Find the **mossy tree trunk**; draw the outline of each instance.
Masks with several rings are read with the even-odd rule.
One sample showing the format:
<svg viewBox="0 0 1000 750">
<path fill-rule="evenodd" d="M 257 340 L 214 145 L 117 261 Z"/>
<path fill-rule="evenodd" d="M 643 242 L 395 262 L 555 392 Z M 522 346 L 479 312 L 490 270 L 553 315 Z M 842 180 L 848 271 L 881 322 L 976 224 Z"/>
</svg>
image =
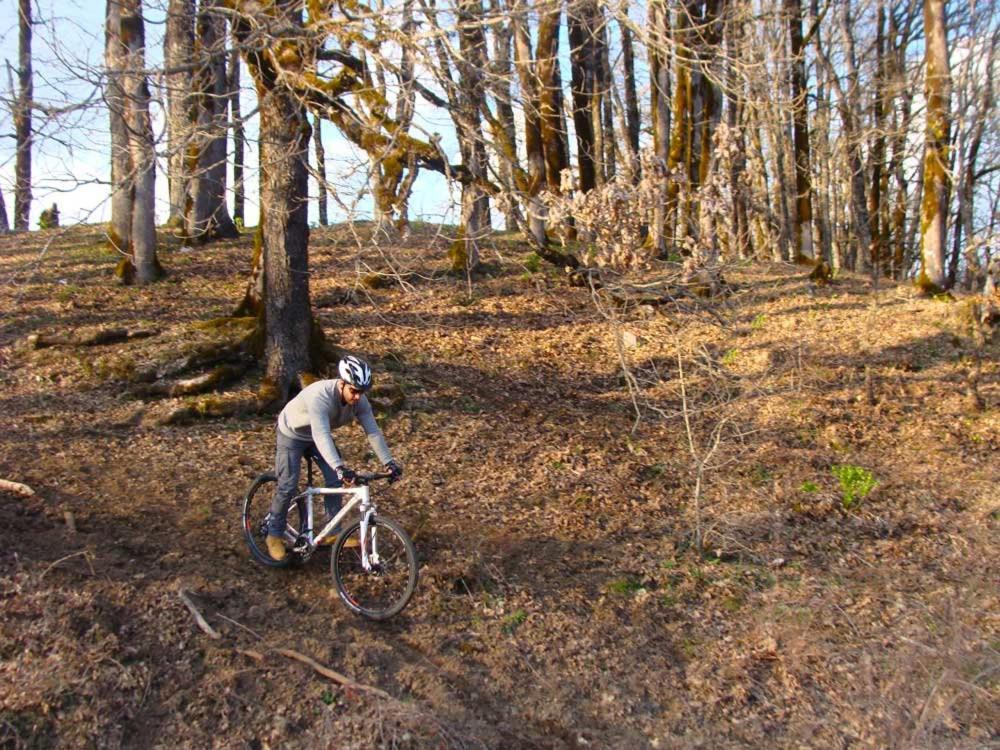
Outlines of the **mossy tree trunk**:
<svg viewBox="0 0 1000 750">
<path fill-rule="evenodd" d="M 922 265 L 917 284 L 927 291 L 944 288 L 947 282 L 944 264 L 951 182 L 948 164 L 950 141 L 950 127 L 949 120 L 951 79 L 947 44 L 944 0 L 925 0 L 923 5 L 925 36 L 925 82 L 926 118 L 923 197 L 921 209 L 921 253 Z"/>
<path fill-rule="evenodd" d="M 311 339 L 313 326 L 308 272 L 307 163 L 310 128 L 305 110 L 300 101 L 281 86 L 263 92 L 260 101 L 260 128 L 262 169 L 261 188 L 264 294 L 265 378 L 274 388 L 277 401 L 284 404 L 301 373 L 314 371 L 317 363 L 312 354 Z"/>
<path fill-rule="evenodd" d="M 189 237 L 203 243 L 218 239 L 235 238 L 238 232 L 230 216 L 227 205 L 227 107 L 229 100 L 226 72 L 226 24 L 217 0 L 202 0 L 198 11 L 195 44 L 195 58 L 198 64 L 194 77 L 194 92 L 192 114 L 193 141 L 189 147 L 189 166 L 191 170 L 191 191 L 186 231 Z"/>
<path fill-rule="evenodd" d="M 308 271 L 308 152 L 311 130 L 303 101 L 283 82 L 275 63 L 279 61 L 291 67 L 301 64 L 301 57 L 281 56 L 283 50 L 266 48 L 249 44 L 257 30 L 257 19 L 236 15 L 233 24 L 234 34 L 241 45 L 258 92 L 261 154 L 260 204 L 262 208 L 254 266 L 246 296 L 237 314 L 256 314 L 262 321 L 265 376 L 260 399 L 276 406 L 284 405 L 304 374 L 316 371 L 322 362 L 321 339 L 312 317 Z M 273 4 L 272 10 L 290 30 L 297 30 L 302 39 L 302 7 L 288 0 Z M 304 48 L 293 49 L 298 56 Z"/>
<path fill-rule="evenodd" d="M 189 171 L 187 167 L 187 150 L 189 145 L 191 125 L 189 117 L 193 79 L 190 64 L 193 55 L 195 6 L 194 0 L 168 0 L 164 52 L 167 109 L 168 151 L 167 159 L 169 202 L 169 224 L 183 227 L 185 210 L 188 194 Z"/>
<path fill-rule="evenodd" d="M 29 228 L 30 210 L 32 198 L 32 144 L 33 140 L 32 121 L 33 90 L 32 53 L 32 12 L 30 0 L 18 0 L 18 21 L 19 35 L 18 58 L 18 90 L 16 102 L 13 108 L 16 150 L 15 165 L 14 220 L 14 230 L 26 232 Z"/>
</svg>

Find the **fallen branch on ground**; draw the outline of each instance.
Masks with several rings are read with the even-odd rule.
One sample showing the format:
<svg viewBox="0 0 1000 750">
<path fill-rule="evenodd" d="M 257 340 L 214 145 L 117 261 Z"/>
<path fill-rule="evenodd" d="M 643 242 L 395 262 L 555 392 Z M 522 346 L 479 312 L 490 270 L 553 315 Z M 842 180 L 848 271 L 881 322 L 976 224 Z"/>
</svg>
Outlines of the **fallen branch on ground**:
<svg viewBox="0 0 1000 750">
<path fill-rule="evenodd" d="M 35 491 L 29 486 L 21 483 L 3 479 L 0 479 L 0 491 L 8 492 L 14 494 L 25 497 L 30 497 L 35 495 Z"/>
<path fill-rule="evenodd" d="M 92 576 L 96 576 L 91 559 L 90 553 L 86 550 L 82 550 L 63 557 L 50 564 L 43 572 L 39 578 L 39 580 L 43 579 L 50 571 L 61 563 L 75 557 L 82 556 L 87 561 Z"/>
<path fill-rule="evenodd" d="M 321 675 L 346 687 L 373 694 L 385 698 L 390 698 L 393 696 L 378 688 L 354 681 L 342 674 L 320 664 L 310 657 L 290 649 L 273 649 L 279 654 L 308 665 Z"/>
<path fill-rule="evenodd" d="M 200 629 L 212 638 L 217 639 L 221 639 L 221 634 L 211 627 L 190 599 L 186 594 L 183 588 L 178 588 L 178 594 L 183 602 L 193 615 Z"/>
</svg>

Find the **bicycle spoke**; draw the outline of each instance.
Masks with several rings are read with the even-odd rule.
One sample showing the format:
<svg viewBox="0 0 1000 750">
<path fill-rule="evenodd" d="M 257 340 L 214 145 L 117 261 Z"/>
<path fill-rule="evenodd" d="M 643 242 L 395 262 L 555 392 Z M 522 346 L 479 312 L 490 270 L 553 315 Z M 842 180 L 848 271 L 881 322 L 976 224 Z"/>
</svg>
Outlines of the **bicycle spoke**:
<svg viewBox="0 0 1000 750">
<path fill-rule="evenodd" d="M 379 518 L 373 527 L 369 529 L 368 547 L 371 552 L 373 539 L 378 552 L 377 562 L 373 562 L 368 571 L 364 569 L 360 547 L 349 548 L 340 543 L 335 547 L 332 563 L 333 572 L 340 594 L 349 607 L 360 614 L 375 619 L 384 619 L 400 611 L 412 594 L 416 581 L 416 562 L 411 542 L 395 524 Z M 348 532 L 352 535 L 358 535 L 356 523 Z"/>
</svg>

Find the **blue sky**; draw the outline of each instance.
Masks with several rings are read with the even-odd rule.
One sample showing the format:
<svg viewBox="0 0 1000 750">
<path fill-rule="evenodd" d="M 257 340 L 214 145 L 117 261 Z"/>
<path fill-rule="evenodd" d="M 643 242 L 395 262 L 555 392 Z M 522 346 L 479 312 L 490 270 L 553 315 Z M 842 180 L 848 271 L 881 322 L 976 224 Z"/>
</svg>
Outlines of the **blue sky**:
<svg viewBox="0 0 1000 750">
<path fill-rule="evenodd" d="M 101 103 L 97 76 L 103 57 L 104 0 L 35 0 L 33 47 L 35 100 L 44 107 L 61 110 L 48 117 L 35 113 L 33 125 L 38 134 L 33 150 L 33 197 L 31 227 L 36 227 L 39 213 L 56 201 L 59 206 L 63 224 L 74 222 L 94 223 L 106 221 L 110 213 L 107 114 Z M 367 159 L 328 123 L 323 124 L 323 137 L 327 158 L 327 179 L 338 188 L 338 198 L 363 218 L 370 216 L 371 204 L 364 192 Z M 416 183 L 410 206 L 410 218 L 456 222 L 454 197 L 441 175 L 422 172 Z M 14 67 L 18 56 L 17 2 L 9 0 L 0 5 L 0 55 Z M 256 119 L 247 123 L 248 137 L 246 186 L 248 226 L 256 223 L 258 192 L 256 168 L 258 156 L 255 143 Z M 0 139 L 0 183 L 9 217 L 13 212 L 14 140 L 7 137 Z M 448 115 L 421 107 L 416 120 L 426 131 L 443 133 L 445 147 L 457 161 L 457 147 L 450 135 L 452 128 Z M 164 24 L 163 10 L 147 10 L 147 65 L 152 68 L 160 62 Z M 166 183 L 161 161 L 157 184 L 158 220 L 165 221 L 168 209 Z M 252 112 L 257 104 L 244 67 L 242 112 Z M 14 131 L 7 106 L 0 111 L 0 132 L 6 136 Z M 0 77 L 0 85 L 5 103 L 11 95 L 9 80 L 16 86 L 16 72 Z M 161 142 L 165 135 L 161 109 L 154 106 L 154 128 Z M 346 217 L 335 201 L 328 202 L 332 222 Z M 311 201 L 310 219 L 317 222 L 317 205 Z M 309 189 L 314 195 L 318 186 L 311 180 Z"/>
</svg>

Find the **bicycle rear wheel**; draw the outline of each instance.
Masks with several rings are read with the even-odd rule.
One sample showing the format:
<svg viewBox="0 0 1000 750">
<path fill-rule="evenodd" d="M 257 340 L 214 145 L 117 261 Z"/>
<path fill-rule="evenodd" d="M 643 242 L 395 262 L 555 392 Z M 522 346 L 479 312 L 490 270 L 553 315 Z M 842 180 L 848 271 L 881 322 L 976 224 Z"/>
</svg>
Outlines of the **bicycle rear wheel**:
<svg viewBox="0 0 1000 750">
<path fill-rule="evenodd" d="M 264 473 L 256 478 L 244 499 L 242 514 L 242 527 L 246 543 L 253 558 L 259 563 L 265 566 L 279 568 L 286 567 L 299 558 L 291 549 L 304 525 L 305 513 L 303 501 L 291 503 L 288 514 L 284 538 L 288 553 L 283 560 L 274 560 L 267 551 L 266 540 L 270 506 L 274 495 L 277 480 L 273 473 Z"/>
<path fill-rule="evenodd" d="M 351 611 L 372 620 L 385 620 L 399 613 L 407 604 L 415 591 L 418 573 L 415 549 L 405 530 L 394 520 L 378 515 L 369 526 L 366 544 L 372 564 L 367 572 L 362 565 L 361 547 L 345 547 L 348 539 L 359 539 L 360 522 L 356 521 L 347 527 L 335 543 L 331 557 L 331 572 L 340 597 Z"/>
</svg>

